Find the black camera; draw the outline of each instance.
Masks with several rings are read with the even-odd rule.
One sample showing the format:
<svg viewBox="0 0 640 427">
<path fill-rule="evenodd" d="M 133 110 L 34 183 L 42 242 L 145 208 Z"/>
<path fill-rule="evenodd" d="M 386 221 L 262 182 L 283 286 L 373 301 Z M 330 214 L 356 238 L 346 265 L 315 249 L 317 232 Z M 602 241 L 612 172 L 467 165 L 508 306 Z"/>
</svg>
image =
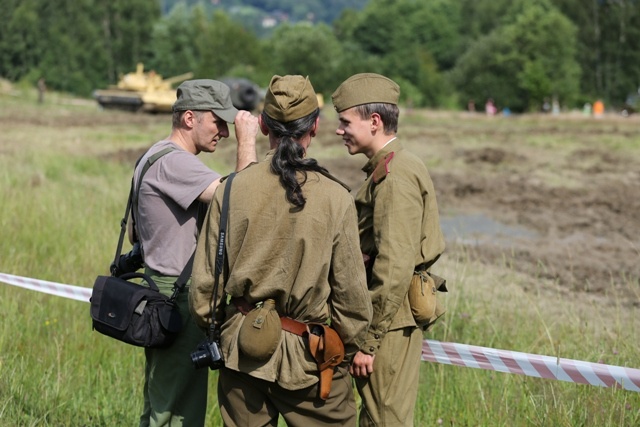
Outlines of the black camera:
<svg viewBox="0 0 640 427">
<path fill-rule="evenodd" d="M 130 252 L 127 253 L 120 256 L 117 262 L 112 263 L 111 268 L 112 275 L 119 277 L 120 276 L 126 273 L 130 273 L 135 272 L 140 269 L 143 265 L 143 258 L 141 249 L 140 242 L 135 242 Z"/>
<path fill-rule="evenodd" d="M 203 368 L 208 366 L 211 370 L 216 370 L 224 367 L 224 362 L 222 353 L 219 346 L 218 342 L 206 340 L 198 345 L 196 351 L 192 352 L 190 355 L 193 365 L 197 369 Z"/>
</svg>

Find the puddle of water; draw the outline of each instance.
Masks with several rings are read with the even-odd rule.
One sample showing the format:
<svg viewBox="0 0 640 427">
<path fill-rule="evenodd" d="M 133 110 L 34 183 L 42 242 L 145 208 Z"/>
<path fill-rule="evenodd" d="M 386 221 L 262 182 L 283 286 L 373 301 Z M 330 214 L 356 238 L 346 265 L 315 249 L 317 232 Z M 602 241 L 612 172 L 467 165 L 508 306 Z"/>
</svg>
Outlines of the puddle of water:
<svg viewBox="0 0 640 427">
<path fill-rule="evenodd" d="M 494 220 L 483 214 L 465 214 L 439 218 L 441 226 L 446 239 L 452 241 L 465 244 L 476 245 L 483 243 L 489 243 L 507 246 L 515 239 L 531 239 L 539 236 L 536 232 L 523 227 L 507 225 Z"/>
</svg>

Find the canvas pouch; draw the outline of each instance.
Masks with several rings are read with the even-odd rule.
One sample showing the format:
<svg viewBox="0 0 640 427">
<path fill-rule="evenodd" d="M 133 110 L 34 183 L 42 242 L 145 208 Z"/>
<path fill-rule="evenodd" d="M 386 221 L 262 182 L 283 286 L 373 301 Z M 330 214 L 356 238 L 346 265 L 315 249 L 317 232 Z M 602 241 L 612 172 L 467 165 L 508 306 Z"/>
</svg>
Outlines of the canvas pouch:
<svg viewBox="0 0 640 427">
<path fill-rule="evenodd" d="M 246 356 L 255 360 L 268 360 L 274 353 L 280 341 L 282 328 L 280 317 L 275 308 L 275 301 L 272 299 L 267 299 L 259 306 L 254 308 L 249 312 L 246 315 L 238 333 L 238 347 L 241 353 Z"/>
<path fill-rule="evenodd" d="M 417 325 L 425 330 L 429 330 L 433 325 L 446 311 L 438 294 L 440 292 L 447 292 L 446 281 L 442 278 L 425 271 L 415 271 L 412 277 L 411 283 L 409 288 L 408 297 L 412 314 Z"/>
</svg>

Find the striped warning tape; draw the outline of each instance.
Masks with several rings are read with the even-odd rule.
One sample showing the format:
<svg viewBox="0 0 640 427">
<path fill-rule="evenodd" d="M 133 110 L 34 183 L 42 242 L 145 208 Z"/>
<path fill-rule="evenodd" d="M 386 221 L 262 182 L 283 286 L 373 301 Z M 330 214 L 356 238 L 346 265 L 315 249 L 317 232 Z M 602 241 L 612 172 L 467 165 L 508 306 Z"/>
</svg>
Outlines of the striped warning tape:
<svg viewBox="0 0 640 427">
<path fill-rule="evenodd" d="M 597 386 L 622 388 L 631 391 L 640 392 L 640 370 L 622 367 L 555 357 L 546 356 L 453 343 L 425 340 L 422 349 L 422 360 L 440 363 L 536 377 Z"/>
<path fill-rule="evenodd" d="M 91 296 L 92 290 L 88 288 L 74 286 L 41 280 L 34 279 L 18 276 L 2 273 L 0 273 L 0 281 L 16 286 L 41 292 L 77 300 L 81 301 L 88 302 Z"/>
<path fill-rule="evenodd" d="M 640 370 L 629 368 L 554 357 L 481 347 L 463 344 L 424 340 L 422 350 L 422 360 L 425 361 L 529 376 L 604 387 L 613 387 L 640 392 Z M 81 301 L 89 302 L 92 289 L 0 273 L 0 281 L 11 285 Z"/>
</svg>

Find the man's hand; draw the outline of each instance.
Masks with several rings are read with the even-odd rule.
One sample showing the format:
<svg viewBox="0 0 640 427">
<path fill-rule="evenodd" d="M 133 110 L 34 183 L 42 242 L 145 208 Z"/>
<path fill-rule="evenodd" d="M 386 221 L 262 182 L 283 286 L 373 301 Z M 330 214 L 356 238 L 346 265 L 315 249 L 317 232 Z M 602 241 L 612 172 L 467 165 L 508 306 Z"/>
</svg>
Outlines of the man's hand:
<svg viewBox="0 0 640 427">
<path fill-rule="evenodd" d="M 240 171 L 252 163 L 257 162 L 256 145 L 256 138 L 259 128 L 259 123 L 258 118 L 252 115 L 249 111 L 239 110 L 235 120 L 235 132 L 238 143 L 236 171 Z"/>
<path fill-rule="evenodd" d="M 235 120 L 235 134 L 239 144 L 255 144 L 256 138 L 259 128 L 258 118 L 252 115 L 249 111 L 239 110 Z"/>
<path fill-rule="evenodd" d="M 359 351 L 355 354 L 351 366 L 349 367 L 349 371 L 351 375 L 357 378 L 365 378 L 369 376 L 373 371 L 373 365 L 375 356 L 369 355 Z"/>
</svg>

